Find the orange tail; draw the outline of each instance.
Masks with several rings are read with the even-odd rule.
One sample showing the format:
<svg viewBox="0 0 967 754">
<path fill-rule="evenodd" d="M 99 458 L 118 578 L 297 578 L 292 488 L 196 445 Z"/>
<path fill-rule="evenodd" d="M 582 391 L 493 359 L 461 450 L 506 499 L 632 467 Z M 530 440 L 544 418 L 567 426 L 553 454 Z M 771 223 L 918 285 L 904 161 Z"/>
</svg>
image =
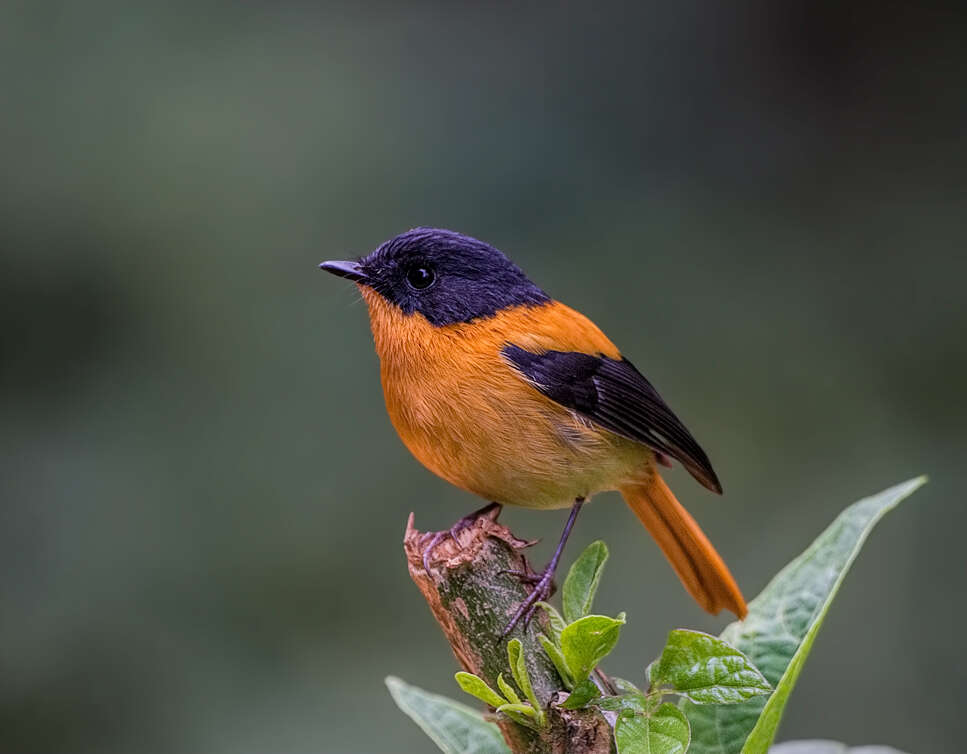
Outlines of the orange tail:
<svg viewBox="0 0 967 754">
<path fill-rule="evenodd" d="M 621 492 L 625 500 L 657 542 L 689 593 L 708 613 L 717 614 L 725 607 L 743 619 L 747 613 L 746 603 L 728 568 L 693 518 L 678 501 L 658 473 L 654 473 L 651 481 L 622 487 Z"/>
</svg>

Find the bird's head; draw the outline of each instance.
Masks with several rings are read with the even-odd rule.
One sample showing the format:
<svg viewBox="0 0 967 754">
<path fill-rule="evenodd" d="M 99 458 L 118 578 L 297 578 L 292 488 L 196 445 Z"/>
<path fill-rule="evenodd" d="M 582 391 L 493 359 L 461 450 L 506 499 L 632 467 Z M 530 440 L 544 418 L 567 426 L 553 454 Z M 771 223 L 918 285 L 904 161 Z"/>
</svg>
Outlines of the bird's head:
<svg viewBox="0 0 967 754">
<path fill-rule="evenodd" d="M 529 280 L 524 273 L 499 250 L 479 240 L 448 230 L 421 227 L 410 230 L 384 243 L 368 255 L 357 261 L 329 261 L 321 264 L 320 268 L 370 289 L 406 314 L 420 313 L 433 325 L 442 326 L 488 317 L 507 307 L 542 305 L 551 299 Z"/>
</svg>

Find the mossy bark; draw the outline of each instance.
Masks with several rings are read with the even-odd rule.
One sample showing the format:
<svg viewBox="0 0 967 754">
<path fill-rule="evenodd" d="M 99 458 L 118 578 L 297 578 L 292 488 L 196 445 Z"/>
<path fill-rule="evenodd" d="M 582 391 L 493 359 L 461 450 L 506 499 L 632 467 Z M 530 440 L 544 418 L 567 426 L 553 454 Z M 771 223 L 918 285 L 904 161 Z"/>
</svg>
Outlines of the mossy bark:
<svg viewBox="0 0 967 754">
<path fill-rule="evenodd" d="M 520 539 L 495 521 L 496 512 L 476 518 L 473 525 L 457 533 L 455 539 L 448 537 L 433 550 L 429 573 L 423 565 L 424 549 L 434 533 L 422 533 L 414 528 L 412 514 L 408 522 L 404 543 L 410 575 L 422 593 L 451 646 L 462 669 L 477 675 L 495 689 L 498 674 L 511 679 L 507 656 L 507 640 L 515 637 L 521 640 L 528 670 L 535 694 L 547 713 L 547 726 L 538 731 L 517 724 L 501 715 L 494 716 L 511 750 L 516 754 L 611 754 L 614 750 L 611 728 L 600 713 L 591 709 L 568 711 L 557 706 L 567 693 L 559 676 L 535 637 L 541 632 L 547 634 L 546 617 L 539 609 L 526 630 L 518 626 L 507 639 L 500 636 L 520 602 L 527 596 L 529 587 L 507 571 L 529 572 L 522 550 L 531 544 Z"/>
</svg>

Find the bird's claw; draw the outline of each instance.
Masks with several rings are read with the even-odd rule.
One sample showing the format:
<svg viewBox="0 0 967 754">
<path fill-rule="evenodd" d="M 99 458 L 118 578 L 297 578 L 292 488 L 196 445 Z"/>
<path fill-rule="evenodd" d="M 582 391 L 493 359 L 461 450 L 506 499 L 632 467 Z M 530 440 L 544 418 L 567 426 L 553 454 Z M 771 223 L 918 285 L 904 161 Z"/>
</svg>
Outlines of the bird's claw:
<svg viewBox="0 0 967 754">
<path fill-rule="evenodd" d="M 422 559 L 423 566 L 426 573 L 430 575 L 431 565 L 431 556 L 436 547 L 445 539 L 449 532 L 436 532 L 432 534 L 432 538 L 429 543 L 424 549 Z M 424 539 L 427 538 L 425 534 Z"/>
<path fill-rule="evenodd" d="M 461 532 L 473 526 L 479 518 L 486 516 L 495 521 L 499 515 L 501 506 L 497 503 L 490 503 L 482 508 L 460 519 L 452 525 L 448 531 L 432 532 L 425 533 L 420 541 L 421 546 L 429 539 L 429 543 L 424 547 L 422 559 L 425 572 L 429 575 L 431 568 L 431 559 L 433 551 L 449 536 L 459 547 L 460 543 L 458 537 Z M 493 513 L 496 508 L 496 514 Z"/>
<path fill-rule="evenodd" d="M 553 591 L 553 581 L 554 573 L 552 569 L 547 569 L 538 578 L 531 593 L 521 602 L 512 618 L 501 634 L 500 638 L 505 638 L 520 622 L 526 628 L 537 608 L 537 603 L 548 599 Z"/>
</svg>

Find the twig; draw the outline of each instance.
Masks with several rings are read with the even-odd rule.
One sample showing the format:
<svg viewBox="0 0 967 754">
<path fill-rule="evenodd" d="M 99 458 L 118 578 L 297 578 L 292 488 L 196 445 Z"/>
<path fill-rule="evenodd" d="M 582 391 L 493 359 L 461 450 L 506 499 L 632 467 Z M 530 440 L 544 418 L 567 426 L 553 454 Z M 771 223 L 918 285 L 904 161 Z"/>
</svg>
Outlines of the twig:
<svg viewBox="0 0 967 754">
<path fill-rule="evenodd" d="M 408 521 L 404 544 L 410 575 L 423 595 L 449 643 L 462 669 L 477 675 L 495 689 L 498 673 L 510 678 L 507 656 L 507 640 L 499 637 L 518 604 L 528 595 L 528 587 L 508 571 L 529 572 L 522 550 L 532 544 L 519 538 L 494 520 L 495 510 L 491 515 L 478 517 L 474 524 L 437 545 L 431 554 L 430 573 L 423 566 L 424 547 L 431 541 L 433 533 L 422 533 L 414 528 L 412 513 Z M 511 634 L 522 640 L 528 671 L 536 696 L 548 712 L 546 728 L 535 731 L 499 715 L 495 717 L 511 750 L 516 754 L 611 754 L 614 750 L 611 729 L 604 717 L 594 709 L 564 710 L 557 706 L 567 695 L 560 678 L 535 637 L 540 632 L 548 633 L 544 611 L 538 611 L 525 632 L 519 627 Z"/>
</svg>

